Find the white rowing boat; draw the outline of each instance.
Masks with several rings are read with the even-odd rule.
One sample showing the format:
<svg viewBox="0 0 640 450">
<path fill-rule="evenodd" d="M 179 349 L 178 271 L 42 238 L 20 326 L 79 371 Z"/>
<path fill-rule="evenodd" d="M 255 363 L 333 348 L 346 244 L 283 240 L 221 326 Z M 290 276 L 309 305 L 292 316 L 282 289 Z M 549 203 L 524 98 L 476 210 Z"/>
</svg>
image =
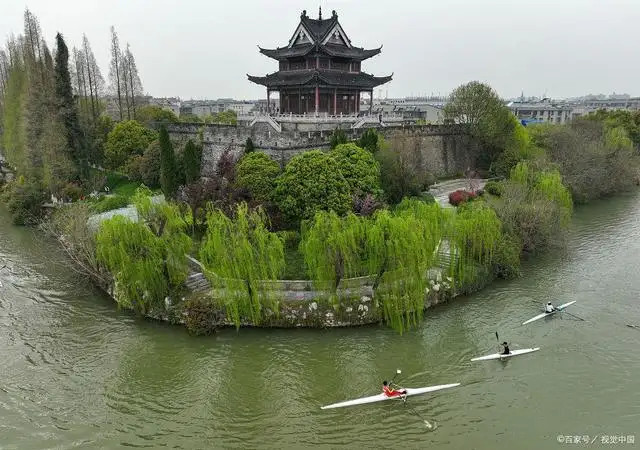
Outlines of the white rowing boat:
<svg viewBox="0 0 640 450">
<path fill-rule="evenodd" d="M 508 354 L 497 353 L 475 358 L 471 359 L 471 361 L 480 361 L 498 359 L 505 359 L 511 357 L 529 353 L 540 350 L 537 346 L 536 348 L 532 348 L 513 350 Z"/>
<path fill-rule="evenodd" d="M 549 313 L 545 312 L 534 317 L 522 323 L 522 325 L 525 325 L 540 319 L 544 317 L 550 316 L 554 314 L 559 311 L 561 311 L 567 307 L 575 303 L 576 303 L 576 301 L 572 301 L 567 303 L 566 303 L 557 307 L 556 307 L 554 311 Z"/>
<path fill-rule="evenodd" d="M 328 409 L 352 406 L 360 405 L 394 399 L 401 399 L 401 396 L 389 397 L 383 394 L 379 394 L 372 396 L 346 401 L 325 406 L 322 406 L 321 409 Z M 460 383 L 456 383 L 452 384 L 449 384 L 418 388 L 406 388 L 407 393 L 406 397 L 423 394 L 440 390 L 455 387 L 460 385 Z"/>
</svg>

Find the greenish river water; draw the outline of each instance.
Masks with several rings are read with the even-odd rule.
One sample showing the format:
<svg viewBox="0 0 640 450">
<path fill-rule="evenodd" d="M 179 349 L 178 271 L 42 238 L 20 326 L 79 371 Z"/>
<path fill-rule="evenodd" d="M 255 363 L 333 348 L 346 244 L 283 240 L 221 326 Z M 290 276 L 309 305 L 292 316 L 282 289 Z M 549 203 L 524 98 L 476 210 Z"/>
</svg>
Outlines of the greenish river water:
<svg viewBox="0 0 640 450">
<path fill-rule="evenodd" d="M 0 209 L 0 263 L 9 266 L 0 272 L 0 440 L 1 449 L 90 449 L 131 447 L 195 449 L 218 448 L 339 448 L 538 449 L 578 447 L 557 441 L 560 436 L 588 435 L 593 447 L 608 447 L 602 436 L 633 436 L 640 443 L 640 329 L 625 327 L 626 323 L 640 325 L 640 195 L 632 194 L 577 209 L 566 248 L 527 263 L 524 276 L 516 281 L 497 283 L 470 298 L 462 298 L 429 311 L 420 329 L 401 336 L 383 327 L 333 330 L 229 330 L 208 338 L 192 338 L 181 328 L 140 320 L 117 310 L 111 301 L 84 281 L 79 281 L 57 247 L 30 230 L 11 226 L 5 210 Z M 395 401 L 335 410 L 320 410 L 321 405 L 378 393 L 382 380 L 391 376 L 397 367 L 403 369 L 403 385 L 411 387 L 460 382 L 460 387 L 407 400 L 417 413 L 439 425 L 431 432 L 407 407 Z M 471 358 L 496 351 L 495 331 L 512 343 L 512 349 L 540 346 L 541 351 L 506 361 L 469 362 Z M 569 311 L 586 319 L 585 323 L 566 316 L 545 319 L 524 327 L 519 324 L 538 313 L 538 304 L 550 299 L 558 304 L 577 299 Z M 614 446 L 629 449 L 635 444 L 623 443 Z"/>
</svg>

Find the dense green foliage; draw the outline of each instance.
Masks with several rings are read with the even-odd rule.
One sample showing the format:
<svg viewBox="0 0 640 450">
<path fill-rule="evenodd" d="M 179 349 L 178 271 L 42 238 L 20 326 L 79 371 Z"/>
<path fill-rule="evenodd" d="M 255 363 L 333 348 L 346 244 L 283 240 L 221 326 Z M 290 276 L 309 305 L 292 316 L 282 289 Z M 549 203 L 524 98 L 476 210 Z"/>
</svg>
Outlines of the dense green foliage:
<svg viewBox="0 0 640 450">
<path fill-rule="evenodd" d="M 330 152 L 330 156 L 336 163 L 345 180 L 349 186 L 349 192 L 352 194 L 380 194 L 380 168 L 379 164 L 374 157 L 371 152 L 363 149 L 352 143 L 338 145 Z"/>
<path fill-rule="evenodd" d="M 12 214 L 13 222 L 18 225 L 32 225 L 38 223 L 42 216 L 43 212 L 41 206 L 47 200 L 41 185 L 26 181 L 22 178 L 5 186 L 2 199 L 7 205 L 9 212 Z"/>
<path fill-rule="evenodd" d="M 339 145 L 344 144 L 348 142 L 345 132 L 340 128 L 338 128 L 333 131 L 330 137 L 330 148 L 333 149 L 337 147 Z"/>
<path fill-rule="evenodd" d="M 60 120 L 64 127 L 66 138 L 66 150 L 69 159 L 75 167 L 75 178 L 82 180 L 87 180 L 88 174 L 88 163 L 86 143 L 83 137 L 77 112 L 77 106 L 74 101 L 72 84 L 68 66 L 69 54 L 66 44 L 61 34 L 59 32 L 56 36 L 55 79 L 55 90 Z"/>
<path fill-rule="evenodd" d="M 539 252 L 551 246 L 568 223 L 571 216 L 573 204 L 568 189 L 562 184 L 562 180 L 558 171 L 554 169 L 535 169 L 525 162 L 521 162 L 512 171 L 511 177 L 504 184 L 504 192 L 499 198 L 493 197 L 488 200 L 502 221 L 506 232 L 510 237 L 519 241 L 523 252 L 532 253 Z"/>
<path fill-rule="evenodd" d="M 42 200 L 52 196 L 56 199 L 77 200 L 100 186 L 100 181 L 89 168 L 89 164 L 103 165 L 107 136 L 112 127 L 112 121 L 103 115 L 106 111 L 105 84 L 87 38 L 83 36 L 81 48 L 69 49 L 61 33 L 55 35 L 55 55 L 51 52 L 37 18 L 27 9 L 24 15 L 24 30 L 22 35 L 8 37 L 5 47 L 0 49 L 0 147 L 9 165 L 23 181 L 6 191 L 11 207 L 17 221 L 23 223 L 26 217 L 39 218 L 35 210 L 42 206 Z M 128 107 L 133 106 L 134 98 L 142 93 L 132 54 L 127 46 L 126 52 L 116 55 L 123 58 L 120 75 L 127 80 Z M 118 169 L 122 169 L 130 154 L 124 151 L 125 156 L 117 163 Z"/>
<path fill-rule="evenodd" d="M 106 166 L 114 170 L 123 169 L 129 160 L 137 156 L 142 156 L 146 148 L 159 137 L 156 132 L 145 127 L 135 120 L 119 122 L 108 135 L 105 153 Z"/>
<path fill-rule="evenodd" d="M 613 127 L 609 124 L 593 120 L 578 120 L 566 126 L 543 124 L 529 127 L 533 142 L 546 151 L 550 160 L 557 164 L 564 182 L 569 188 L 576 202 L 584 203 L 590 200 L 630 189 L 637 183 L 640 172 L 640 157 L 623 126 Z"/>
<path fill-rule="evenodd" d="M 130 200 L 129 196 L 115 195 L 111 196 L 105 197 L 94 203 L 92 203 L 91 208 L 94 213 L 101 213 L 122 208 L 128 206 Z"/>
<path fill-rule="evenodd" d="M 381 137 L 375 129 L 370 128 L 364 131 L 360 138 L 356 142 L 359 147 L 365 149 L 371 153 L 375 153 L 379 148 L 379 141 Z"/>
<path fill-rule="evenodd" d="M 248 137 L 245 143 L 245 153 L 247 154 L 252 152 L 255 151 L 255 146 L 253 140 L 249 137 Z"/>
<path fill-rule="evenodd" d="M 152 203 L 148 190 L 140 190 L 134 200 L 139 217 L 137 221 L 118 215 L 101 223 L 96 239 L 96 252 L 98 261 L 108 269 L 116 281 L 115 294 L 121 305 L 141 313 L 165 309 L 164 297 L 173 295 L 181 286 L 187 275 L 187 262 L 184 256 L 191 248 L 191 240 L 185 232 L 191 219 L 181 213 L 177 206 L 166 203 Z"/>
<path fill-rule="evenodd" d="M 484 160 L 479 161 L 479 166 L 484 169 L 489 169 L 504 151 L 512 147 L 520 147 L 524 144 L 519 140 L 523 135 L 517 131 L 519 125 L 515 117 L 495 91 L 489 85 L 475 81 L 473 81 L 462 85 L 454 90 L 449 101 L 445 107 L 445 117 L 455 123 L 464 124 L 476 139 L 480 140 L 483 146 L 483 151 Z"/>
<path fill-rule="evenodd" d="M 224 307 L 228 318 L 239 327 L 242 320 L 248 320 L 258 325 L 263 319 L 267 308 L 276 315 L 279 311 L 277 301 L 264 287 L 262 280 L 274 280 L 281 276 L 284 266 L 284 254 L 282 242 L 275 233 L 269 232 L 267 228 L 268 220 L 262 209 L 249 210 L 245 203 L 239 203 L 233 218 L 229 218 L 222 210 L 210 208 L 207 214 L 207 231 L 200 250 L 200 259 L 207 269 L 207 275 L 213 286 L 224 291 L 219 300 Z"/>
<path fill-rule="evenodd" d="M 161 156 L 160 145 L 158 140 L 154 140 L 147 147 L 142 155 L 138 155 L 130 158 L 124 169 L 125 172 L 131 179 L 143 184 L 148 187 L 153 188 L 160 187 L 160 178 L 161 166 L 160 168 Z"/>
<path fill-rule="evenodd" d="M 314 150 L 297 155 L 288 163 L 283 173 L 276 181 L 276 188 L 274 192 L 274 198 L 283 214 L 293 221 L 312 218 L 317 211 L 324 210 L 344 214 L 350 209 L 352 200 L 349 191 L 349 186 L 334 159 L 322 151 Z"/>
<path fill-rule="evenodd" d="M 401 143 L 396 142 L 394 147 L 384 147 L 377 152 L 375 157 L 380 162 L 381 186 L 387 201 L 391 204 L 398 204 L 404 197 L 410 197 L 419 196 L 424 189 L 427 174 L 421 172 L 418 157 L 416 153 L 411 151 Z"/>
<path fill-rule="evenodd" d="M 322 286 L 329 286 L 335 291 L 342 278 L 372 274 L 376 275 L 377 297 L 383 304 L 385 321 L 400 332 L 414 325 L 422 316 L 426 293 L 429 289 L 428 269 L 439 266 L 439 250 L 442 245 L 448 246 L 453 255 L 451 264 L 447 266 L 448 273 L 457 287 L 462 288 L 477 278 L 477 266 L 489 266 L 492 260 L 494 243 L 501 237 L 501 224 L 493 210 L 485 206 L 463 210 L 459 213 L 444 209 L 435 203 L 428 204 L 418 200 L 405 200 L 392 212 L 388 210 L 380 210 L 371 218 L 358 217 L 351 214 L 341 218 L 332 212 L 318 212 L 311 223 L 303 228 L 301 247 L 310 276 Z"/>
<path fill-rule="evenodd" d="M 226 124 L 233 125 L 237 124 L 237 113 L 232 110 L 225 110 L 227 111 L 220 112 L 216 114 L 210 114 L 202 119 L 203 122 L 209 124 Z"/>
<path fill-rule="evenodd" d="M 300 247 L 305 259 L 305 263 L 310 277 L 318 283 L 330 283 L 331 289 L 335 290 L 341 279 L 365 275 L 363 256 L 363 248 L 366 241 L 366 229 L 367 223 L 364 218 L 356 216 L 350 213 L 344 217 L 340 217 L 333 211 L 327 212 L 318 212 L 311 223 L 302 227 L 302 241 Z"/>
<path fill-rule="evenodd" d="M 614 110 L 610 111 L 604 110 L 599 110 L 586 116 L 587 119 L 602 123 L 607 129 L 611 129 L 620 127 L 624 129 L 627 135 L 636 147 L 640 147 L 640 111 Z"/>
<path fill-rule="evenodd" d="M 176 123 L 179 121 L 177 116 L 173 111 L 165 109 L 156 105 L 144 105 L 136 109 L 136 120 L 142 124 L 149 127 L 158 124 L 165 124 Z"/>
<path fill-rule="evenodd" d="M 260 203 L 265 203 L 271 200 L 275 186 L 276 178 L 280 175 L 281 171 L 279 164 L 263 152 L 252 152 L 243 156 L 239 161 L 236 170 L 237 178 L 236 182 L 239 187 L 246 190 L 252 199 Z"/>
<path fill-rule="evenodd" d="M 160 183 L 164 194 L 166 198 L 175 198 L 180 182 L 180 176 L 177 165 L 175 153 L 166 128 L 163 124 L 160 130 L 159 136 L 160 156 Z"/>
<path fill-rule="evenodd" d="M 488 193 L 495 196 L 500 197 L 504 192 L 504 186 L 501 182 L 497 181 L 489 181 L 484 185 L 484 190 Z"/>
</svg>

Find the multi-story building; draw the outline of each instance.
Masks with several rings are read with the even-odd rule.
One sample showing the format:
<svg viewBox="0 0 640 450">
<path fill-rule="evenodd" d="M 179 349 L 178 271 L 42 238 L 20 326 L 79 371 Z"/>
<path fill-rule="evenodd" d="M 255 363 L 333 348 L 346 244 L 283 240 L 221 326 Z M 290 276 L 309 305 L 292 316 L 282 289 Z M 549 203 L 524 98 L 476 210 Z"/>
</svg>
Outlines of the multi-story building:
<svg viewBox="0 0 640 450">
<path fill-rule="evenodd" d="M 421 120 L 431 124 L 440 124 L 444 123 L 444 106 L 446 103 L 445 99 L 438 98 L 406 97 L 408 98 L 376 99 L 374 98 L 372 110 L 372 114 L 395 115 L 400 115 L 405 119 Z"/>
<path fill-rule="evenodd" d="M 569 122 L 573 117 L 572 113 L 575 106 L 564 103 L 556 103 L 547 99 L 537 102 L 529 102 L 513 101 L 508 103 L 507 106 L 519 120 L 529 121 L 544 122 L 562 124 Z"/>
<path fill-rule="evenodd" d="M 234 111 L 239 115 L 249 114 L 255 107 L 256 102 L 246 101 L 241 101 L 230 99 L 220 99 L 216 100 L 192 100 L 183 102 L 180 104 L 179 113 L 181 115 L 194 115 L 202 118 L 209 115 L 214 115 L 224 111 L 230 110 Z"/>
<path fill-rule="evenodd" d="M 321 8 L 318 19 L 310 19 L 304 10 L 300 17 L 300 22 L 286 46 L 274 49 L 260 49 L 261 53 L 279 62 L 279 70 L 263 77 L 248 76 L 249 80 L 267 88 L 267 100 L 272 92 L 279 92 L 279 104 L 277 109 L 280 114 L 329 115 L 357 115 L 360 111 L 360 93 L 367 92 L 372 98 L 374 88 L 390 81 L 393 76 L 377 77 L 361 71 L 361 62 L 381 53 L 381 48 L 370 49 L 358 48 L 353 45 L 339 22 L 337 13 L 333 10 L 331 18 L 323 19 Z"/>
</svg>

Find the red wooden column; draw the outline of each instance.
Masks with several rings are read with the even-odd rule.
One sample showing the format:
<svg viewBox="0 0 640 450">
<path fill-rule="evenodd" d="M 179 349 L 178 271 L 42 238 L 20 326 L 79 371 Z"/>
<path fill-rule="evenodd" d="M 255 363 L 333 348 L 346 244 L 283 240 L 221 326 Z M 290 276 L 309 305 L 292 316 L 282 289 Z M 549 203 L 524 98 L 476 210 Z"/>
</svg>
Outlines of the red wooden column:
<svg viewBox="0 0 640 450">
<path fill-rule="evenodd" d="M 315 113 L 317 117 L 319 110 L 319 88 L 316 84 L 315 93 Z"/>
<path fill-rule="evenodd" d="M 270 115 L 270 91 L 268 87 L 267 90 L 267 106 L 266 111 L 267 115 Z"/>
<path fill-rule="evenodd" d="M 337 88 L 334 88 L 334 92 L 333 109 L 333 114 L 336 115 L 337 115 Z"/>
</svg>

